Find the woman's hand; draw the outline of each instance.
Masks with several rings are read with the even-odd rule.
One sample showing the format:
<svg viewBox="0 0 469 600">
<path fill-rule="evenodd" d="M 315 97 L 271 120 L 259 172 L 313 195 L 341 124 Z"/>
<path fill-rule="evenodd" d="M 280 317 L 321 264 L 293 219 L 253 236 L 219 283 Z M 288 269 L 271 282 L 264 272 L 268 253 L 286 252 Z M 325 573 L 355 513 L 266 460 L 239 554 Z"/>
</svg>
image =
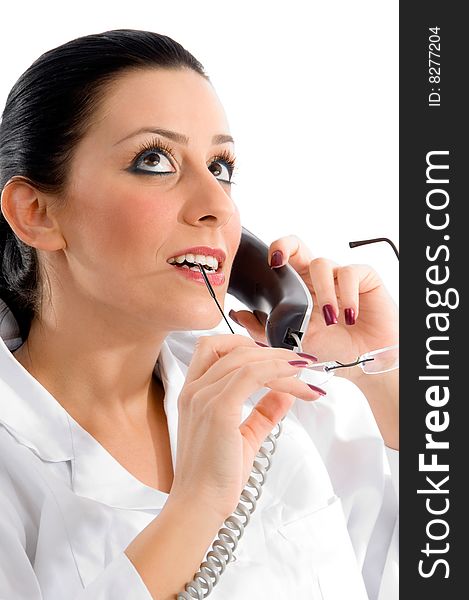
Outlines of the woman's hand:
<svg viewBox="0 0 469 600">
<path fill-rule="evenodd" d="M 199 337 L 178 401 L 179 421 L 176 466 L 170 499 L 177 503 L 181 500 L 192 502 L 196 499 L 224 519 L 236 508 L 241 492 L 249 477 L 256 453 L 267 436 L 288 411 L 297 396 L 305 400 L 313 400 L 321 397 L 319 393 L 297 378 L 300 366 L 290 364 L 289 361 L 304 361 L 299 355 L 287 349 L 261 348 L 246 336 L 227 334 Z M 248 397 L 263 387 L 272 388 L 260 400 L 246 419 L 241 424 L 242 406 Z M 303 366 L 313 363 L 303 362 Z"/>
<path fill-rule="evenodd" d="M 301 277 L 312 295 L 314 306 L 308 328 L 302 339 L 302 350 L 306 353 L 316 356 L 320 362 L 334 360 L 344 363 L 353 362 L 361 354 L 398 343 L 398 309 L 377 273 L 368 265 L 354 265 L 340 266 L 326 258 L 315 258 L 305 244 L 297 236 L 291 235 L 275 240 L 269 247 L 268 261 L 273 268 L 289 263 Z M 364 375 L 359 367 L 337 369 L 336 375 L 348 378 L 360 388 L 367 398 L 386 445 L 395 449 L 399 448 L 398 436 L 398 370 L 378 375 Z M 264 326 L 250 310 L 230 311 L 230 317 L 246 329 L 255 340 L 266 343 Z"/>
<path fill-rule="evenodd" d="M 341 362 L 351 362 L 363 353 L 398 343 L 398 311 L 396 305 L 384 286 L 378 274 L 368 265 L 354 265 L 340 266 L 325 258 L 314 258 L 307 246 L 296 236 L 290 235 L 273 242 L 269 248 L 269 264 L 274 263 L 276 267 L 289 263 L 301 277 L 312 295 L 314 306 L 308 328 L 302 339 L 302 350 L 317 357 L 319 361 L 337 360 Z M 246 328 L 253 339 L 266 343 L 264 326 L 251 311 L 241 310 L 229 312 L 234 321 Z"/>
</svg>

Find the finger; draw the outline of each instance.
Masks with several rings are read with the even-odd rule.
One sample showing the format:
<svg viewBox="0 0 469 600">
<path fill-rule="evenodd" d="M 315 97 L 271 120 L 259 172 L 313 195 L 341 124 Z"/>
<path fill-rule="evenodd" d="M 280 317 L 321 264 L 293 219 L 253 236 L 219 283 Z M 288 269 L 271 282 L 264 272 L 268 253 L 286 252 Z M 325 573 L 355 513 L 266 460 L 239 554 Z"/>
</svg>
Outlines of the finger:
<svg viewBox="0 0 469 600">
<path fill-rule="evenodd" d="M 269 265 L 274 268 L 289 263 L 299 274 L 308 273 L 308 267 L 313 258 L 313 253 L 299 237 L 295 235 L 288 235 L 276 240 L 269 246 L 268 257 Z"/>
<path fill-rule="evenodd" d="M 187 402 L 200 402 L 204 404 L 211 404 L 213 409 L 218 409 L 224 418 L 238 417 L 242 406 L 248 397 L 264 387 L 276 389 L 276 379 L 288 378 L 292 392 L 299 397 L 306 399 L 315 399 L 321 395 L 311 389 L 303 382 L 296 377 L 301 367 L 292 365 L 283 359 L 249 362 L 233 372 L 228 373 L 223 377 L 209 385 L 204 386 L 193 394 L 192 399 L 186 398 Z M 279 384 L 286 393 L 290 393 L 285 381 Z"/>
<path fill-rule="evenodd" d="M 248 417 L 240 424 L 240 432 L 250 445 L 257 452 L 262 443 L 275 426 L 285 415 L 291 408 L 295 400 L 296 394 L 288 393 L 273 389 L 262 396 Z M 315 399 L 320 398 L 322 394 L 314 393 Z"/>
<path fill-rule="evenodd" d="M 223 356 L 230 352 L 235 348 L 239 346 L 250 347 L 257 347 L 255 341 L 246 336 L 237 334 L 222 334 L 213 336 L 207 335 L 198 337 L 194 349 L 194 353 L 191 359 L 188 370 L 186 374 L 186 384 L 198 379 L 215 363 Z"/>
<path fill-rule="evenodd" d="M 251 337 L 256 340 L 263 342 L 266 340 L 265 331 L 265 324 L 256 315 L 249 311 L 245 310 L 233 311 L 235 310 L 230 310 L 229 315 L 232 320 L 239 325 L 245 328 Z"/>
<path fill-rule="evenodd" d="M 261 361 L 304 361 L 309 366 L 314 364 L 314 361 L 301 357 L 296 353 L 288 349 L 276 348 L 261 348 L 255 345 L 253 347 L 241 346 L 235 348 L 228 354 L 221 358 L 207 369 L 197 380 L 197 387 L 205 387 L 222 380 L 225 377 L 233 374 L 247 365 L 253 365 Z M 274 371 L 272 379 L 275 378 L 276 373 Z"/>
<path fill-rule="evenodd" d="M 335 277 L 338 266 L 331 260 L 324 258 L 315 258 L 309 265 L 309 271 L 314 291 L 326 325 L 336 324 L 339 314 L 339 308 L 335 286 Z"/>
<path fill-rule="evenodd" d="M 343 311 L 343 314 L 346 325 L 354 325 L 359 313 L 359 271 L 353 265 L 349 265 L 337 269 L 337 277 L 338 291 Z"/>
<path fill-rule="evenodd" d="M 338 269 L 336 273 L 338 294 L 344 313 L 349 308 L 355 311 L 355 321 L 358 317 L 360 309 L 360 295 L 370 292 L 381 285 L 383 285 L 377 273 L 369 265 L 361 264 L 353 264 Z M 353 324 L 353 315 L 349 312 L 343 316 L 346 324 Z"/>
<path fill-rule="evenodd" d="M 288 377 L 286 378 L 278 378 L 266 383 L 266 386 L 277 391 L 288 393 L 305 400 L 315 400 L 327 394 L 323 389 L 315 385 L 311 385 L 300 379 L 295 377 Z"/>
<path fill-rule="evenodd" d="M 319 397 L 320 394 L 311 390 L 305 383 L 293 376 L 298 374 L 300 367 L 289 364 L 289 362 L 281 359 L 276 359 L 272 360 L 260 361 L 246 365 L 236 371 L 231 377 L 221 395 L 227 399 L 223 401 L 226 407 L 239 408 L 249 396 L 263 387 L 269 387 L 278 391 L 295 394 L 303 398 L 308 397 L 308 398 Z M 288 385 L 284 382 L 276 383 L 283 378 L 288 378 Z M 282 386 L 282 390 L 276 390 L 278 385 Z"/>
<path fill-rule="evenodd" d="M 239 428 L 241 433 L 254 452 L 257 452 L 265 439 L 276 425 L 290 409 L 295 400 L 294 396 L 290 394 L 271 390 L 265 394 L 253 409 L 249 415 L 241 424 Z"/>
</svg>

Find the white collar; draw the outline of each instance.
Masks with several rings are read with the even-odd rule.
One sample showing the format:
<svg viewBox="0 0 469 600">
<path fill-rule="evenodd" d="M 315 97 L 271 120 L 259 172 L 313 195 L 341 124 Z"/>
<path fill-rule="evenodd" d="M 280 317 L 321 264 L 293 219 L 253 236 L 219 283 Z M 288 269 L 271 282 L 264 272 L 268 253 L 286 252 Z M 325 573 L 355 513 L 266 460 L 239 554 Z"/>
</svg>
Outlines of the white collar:
<svg viewBox="0 0 469 600">
<path fill-rule="evenodd" d="M 16 321 L 7 305 L 0 298 L 0 422 L 22 444 L 28 447 L 44 461 L 57 462 L 70 460 L 72 467 L 72 487 L 77 494 L 114 506 L 136 509 L 151 508 L 161 508 L 167 498 L 167 494 L 147 486 L 135 478 L 123 467 L 84 429 L 74 420 L 56 400 L 14 357 L 12 352 L 22 344 Z M 168 338 L 164 339 L 154 372 L 160 375 L 165 390 L 164 407 L 167 419 L 173 466 L 174 470 L 176 459 L 178 413 L 177 406 L 178 397 L 185 380 L 185 373 L 191 351 L 190 347 L 196 338 L 191 332 L 178 332 L 173 341 L 176 354 L 170 349 Z"/>
</svg>

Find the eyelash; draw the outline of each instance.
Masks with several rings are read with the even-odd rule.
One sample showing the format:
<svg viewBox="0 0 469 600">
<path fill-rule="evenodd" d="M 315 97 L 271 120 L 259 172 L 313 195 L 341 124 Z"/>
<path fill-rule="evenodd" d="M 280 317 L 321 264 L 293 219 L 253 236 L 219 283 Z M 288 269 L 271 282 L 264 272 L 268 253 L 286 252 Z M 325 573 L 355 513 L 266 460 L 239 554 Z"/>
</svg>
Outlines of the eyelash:
<svg viewBox="0 0 469 600">
<path fill-rule="evenodd" d="M 174 162 L 177 162 L 172 149 L 164 142 L 158 138 L 153 138 L 142 143 L 139 148 L 132 161 L 132 171 L 138 171 L 136 165 L 141 157 L 147 152 L 154 151 L 162 152 L 168 159 L 172 158 Z M 236 167 L 236 157 L 227 150 L 223 150 L 218 154 L 211 158 L 211 162 L 222 162 L 227 166 L 230 178 L 230 181 L 220 180 L 225 183 L 234 184 L 231 180 Z M 148 172 L 147 175 L 165 175 L 162 173 L 152 173 Z"/>
</svg>

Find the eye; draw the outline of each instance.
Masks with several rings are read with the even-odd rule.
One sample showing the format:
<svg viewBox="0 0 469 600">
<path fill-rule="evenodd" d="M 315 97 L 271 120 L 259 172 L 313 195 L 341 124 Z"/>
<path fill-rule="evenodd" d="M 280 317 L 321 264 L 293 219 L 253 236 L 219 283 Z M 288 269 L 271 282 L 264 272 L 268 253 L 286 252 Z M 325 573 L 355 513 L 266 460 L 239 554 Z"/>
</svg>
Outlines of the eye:
<svg viewBox="0 0 469 600">
<path fill-rule="evenodd" d="M 215 161 L 209 166 L 209 170 L 213 173 L 215 177 L 220 179 L 220 181 L 224 181 L 229 182 L 230 180 L 230 172 L 225 164 L 219 161 Z M 219 176 L 222 175 L 222 177 Z"/>
<path fill-rule="evenodd" d="M 161 139 L 156 138 L 146 141 L 141 145 L 127 170 L 134 173 L 146 175 L 169 175 L 177 172 L 173 166 L 177 161 L 170 147 L 165 144 Z M 219 181 L 230 185 L 234 182 L 231 181 L 235 167 L 235 157 L 229 152 L 225 150 L 213 157 L 208 168 Z"/>
<path fill-rule="evenodd" d="M 235 158 L 228 152 L 224 152 L 220 155 L 216 156 L 212 159 L 212 163 L 210 164 L 209 169 L 219 181 L 230 184 L 234 182 L 231 181 L 235 167 Z"/>
<path fill-rule="evenodd" d="M 175 157 L 170 147 L 166 145 L 163 141 L 157 138 L 152 138 L 142 143 L 133 157 L 132 161 L 126 170 L 136 174 L 149 175 L 168 175 L 176 172 L 173 164 L 177 162 Z"/>
<path fill-rule="evenodd" d="M 137 158 L 134 166 L 134 170 L 152 173 L 174 173 L 175 171 L 169 159 L 161 149 L 154 148 L 146 151 Z"/>
</svg>

